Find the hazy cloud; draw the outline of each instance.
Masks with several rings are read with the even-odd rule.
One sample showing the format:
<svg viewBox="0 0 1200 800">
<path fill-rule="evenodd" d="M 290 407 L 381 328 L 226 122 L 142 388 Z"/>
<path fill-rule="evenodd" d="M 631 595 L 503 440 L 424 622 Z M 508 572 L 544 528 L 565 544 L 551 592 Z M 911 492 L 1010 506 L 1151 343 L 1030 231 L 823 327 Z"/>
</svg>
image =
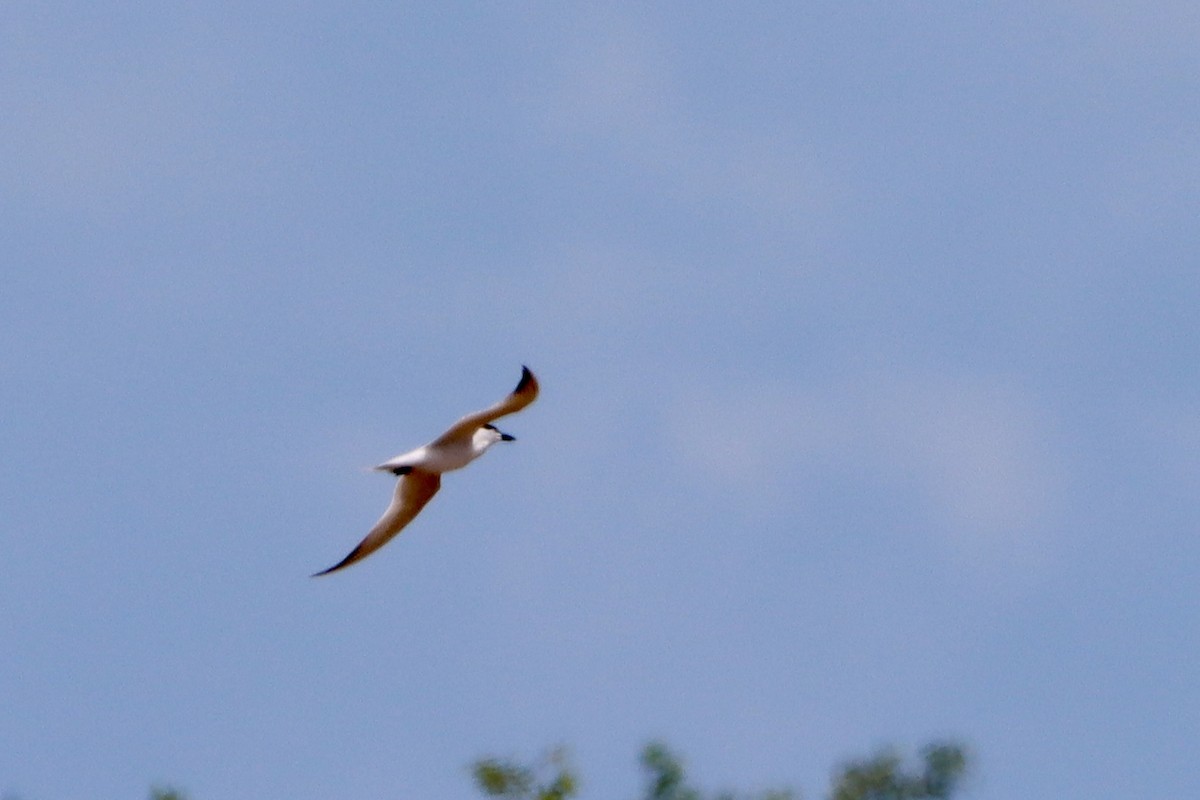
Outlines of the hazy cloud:
<svg viewBox="0 0 1200 800">
<path fill-rule="evenodd" d="M 834 468 L 844 475 L 879 476 L 897 493 L 915 493 L 952 556 L 969 560 L 1000 558 L 1014 565 L 1033 566 L 1047 557 L 1048 537 L 1059 507 L 1056 495 L 1063 487 L 1063 457 L 1055 448 L 1052 426 L 1033 400 L 1014 387 L 985 380 L 911 376 L 863 376 L 855 380 L 810 390 L 794 386 L 740 386 L 733 390 L 702 393 L 681 403 L 674 435 L 680 458 L 694 470 L 721 474 L 744 485 L 748 500 L 758 502 L 753 485 L 771 486 L 782 477 Z"/>
<path fill-rule="evenodd" d="M 759 223 L 786 222 L 812 228 L 818 221 L 814 217 L 839 184 L 829 176 L 829 153 L 819 154 L 792 126 L 741 125 L 737 119 L 711 120 L 688 103 L 690 86 L 663 39 L 648 21 L 632 18 L 595 17 L 561 50 L 562 78 L 546 99 L 546 125 L 554 134 L 590 149 L 598 145 L 659 180 L 662 193 L 700 204 L 715 198 L 729 205 L 727 211 L 749 210 Z M 835 224 L 832 219 L 821 219 L 822 226 Z"/>
</svg>

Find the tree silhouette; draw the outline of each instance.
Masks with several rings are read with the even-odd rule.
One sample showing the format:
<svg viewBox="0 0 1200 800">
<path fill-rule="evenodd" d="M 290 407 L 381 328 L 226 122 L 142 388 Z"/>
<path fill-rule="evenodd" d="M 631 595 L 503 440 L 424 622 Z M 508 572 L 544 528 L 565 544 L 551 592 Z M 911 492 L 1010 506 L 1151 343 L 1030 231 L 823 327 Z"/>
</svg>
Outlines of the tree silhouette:
<svg viewBox="0 0 1200 800">
<path fill-rule="evenodd" d="M 151 789 L 150 800 L 187 800 L 187 796 L 183 793 L 176 789 L 168 787 L 155 787 Z"/>
<path fill-rule="evenodd" d="M 920 772 L 905 772 L 900 757 L 893 752 L 885 751 L 869 759 L 850 763 L 841 767 L 836 776 L 830 800 L 945 800 L 953 796 L 960 783 L 966 767 L 966 754 L 961 746 L 945 743 L 928 745 L 922 752 L 924 764 Z"/>
<path fill-rule="evenodd" d="M 639 760 L 646 778 L 645 800 L 704 800 L 700 791 L 687 785 L 682 760 L 660 742 L 652 742 L 643 749 Z M 796 796 L 789 790 L 774 790 L 758 795 L 758 800 L 792 800 Z M 714 800 L 736 800 L 737 795 L 731 792 L 723 792 L 715 795 Z"/>
<path fill-rule="evenodd" d="M 565 749 L 559 748 L 552 751 L 538 763 L 528 766 L 513 761 L 490 758 L 479 760 L 472 765 L 472 771 L 477 785 L 485 794 L 510 800 L 566 800 L 577 793 L 577 778 Z"/>
<path fill-rule="evenodd" d="M 846 762 L 835 771 L 828 800 L 950 800 L 960 788 L 969 761 L 963 745 L 943 741 L 929 745 L 921 750 L 921 765 L 911 770 L 894 750 L 883 750 L 867 758 Z M 509 759 L 485 758 L 474 762 L 470 769 L 476 785 L 483 794 L 508 800 L 567 800 L 577 795 L 580 781 L 567 751 L 561 747 L 550 751 L 542 758 L 528 764 Z M 644 778 L 643 800 L 799 800 L 800 795 L 788 789 L 768 791 L 756 794 L 739 794 L 727 791 L 708 795 L 689 785 L 682 760 L 662 742 L 650 742 L 641 752 L 639 759 Z M 150 800 L 187 800 L 185 793 L 173 788 L 156 787 L 151 790 Z"/>
<path fill-rule="evenodd" d="M 894 751 L 883 751 L 867 758 L 848 762 L 836 770 L 828 797 L 832 800 L 950 800 L 959 788 L 967 765 L 966 751 L 960 744 L 934 743 L 921 750 L 923 764 L 915 771 L 907 770 L 903 761 Z M 474 762 L 472 770 L 477 786 L 484 794 L 509 800 L 565 800 L 576 795 L 579 779 L 564 750 L 559 748 L 537 763 L 525 765 L 515 761 L 489 758 Z M 645 777 L 644 800 L 706 800 L 706 795 L 688 784 L 682 760 L 661 742 L 652 742 L 642 750 L 639 761 Z M 799 795 L 785 788 L 748 796 L 724 791 L 710 796 L 714 800 L 798 800 Z"/>
</svg>

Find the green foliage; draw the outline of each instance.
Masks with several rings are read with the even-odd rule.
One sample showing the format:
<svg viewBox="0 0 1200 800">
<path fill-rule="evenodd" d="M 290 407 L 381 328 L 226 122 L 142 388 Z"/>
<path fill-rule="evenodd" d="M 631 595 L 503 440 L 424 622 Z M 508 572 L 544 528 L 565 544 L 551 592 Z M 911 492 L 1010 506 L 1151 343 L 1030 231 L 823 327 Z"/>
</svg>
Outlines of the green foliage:
<svg viewBox="0 0 1200 800">
<path fill-rule="evenodd" d="M 949 743 L 931 744 L 922 751 L 923 765 L 917 771 L 907 771 L 901 759 L 894 752 L 886 751 L 866 759 L 850 762 L 838 769 L 829 796 L 830 800 L 950 800 L 959 787 L 967 766 L 967 754 L 961 746 Z M 539 764 L 526 766 L 514 761 L 490 758 L 477 761 L 471 769 L 477 785 L 484 794 L 509 800 L 565 800 L 577 794 L 577 779 L 574 769 L 561 749 L 553 752 Z M 705 795 L 687 783 L 683 762 L 662 742 L 652 742 L 643 749 L 639 760 L 645 779 L 644 800 L 705 800 Z M 798 800 L 798 795 L 789 790 L 774 790 L 755 795 L 737 795 L 730 791 L 712 795 L 712 800 Z"/>
<path fill-rule="evenodd" d="M 893 752 L 880 753 L 869 759 L 849 763 L 839 769 L 831 795 L 832 800 L 948 800 L 956 790 L 966 769 L 967 758 L 963 747 L 952 744 L 933 744 L 922 750 L 924 765 L 919 772 L 905 772 L 900 758 Z"/>
<path fill-rule="evenodd" d="M 560 748 L 550 752 L 539 765 L 525 766 L 510 760 L 488 758 L 475 762 L 471 769 L 477 785 L 486 795 L 513 800 L 565 800 L 577 794 L 578 779 L 565 751 Z"/>
<path fill-rule="evenodd" d="M 869 758 L 846 763 L 837 770 L 829 796 L 830 800 L 950 800 L 959 788 L 967 767 L 967 753 L 962 746 L 951 743 L 934 743 L 921 750 L 922 764 L 916 770 L 909 770 L 898 755 L 891 751 L 883 751 Z M 578 793 L 579 779 L 566 751 L 559 747 L 529 766 L 509 759 L 485 758 L 474 763 L 470 769 L 476 784 L 483 794 L 508 800 L 568 800 Z M 645 777 L 644 800 L 705 800 L 705 795 L 688 785 L 682 760 L 661 742 L 652 742 L 642 750 L 639 761 Z M 797 800 L 799 796 L 788 790 L 774 790 L 755 795 L 738 795 L 729 791 L 711 795 L 711 800 Z M 188 800 L 185 794 L 173 788 L 154 787 L 149 800 Z"/>
<path fill-rule="evenodd" d="M 477 761 L 471 768 L 478 786 L 486 795 L 504 797 L 523 797 L 528 794 L 533 782 L 532 771 L 516 763 L 492 758 Z"/>
<path fill-rule="evenodd" d="M 655 742 L 648 745 L 643 749 L 640 760 L 644 771 L 647 775 L 646 800 L 700 800 L 699 792 L 685 784 L 683 764 L 663 743 Z"/>
<path fill-rule="evenodd" d="M 643 770 L 647 776 L 645 800 L 703 800 L 703 795 L 696 789 L 686 784 L 682 761 L 661 742 L 652 742 L 643 749 L 640 759 Z M 794 794 L 788 790 L 774 790 L 758 796 L 758 800 L 794 800 Z M 714 796 L 713 800 L 736 800 L 736 795 L 731 792 L 724 792 Z"/>
<path fill-rule="evenodd" d="M 155 787 L 151 789 L 150 800 L 187 800 L 186 795 L 180 791 L 176 789 L 168 787 Z"/>
</svg>

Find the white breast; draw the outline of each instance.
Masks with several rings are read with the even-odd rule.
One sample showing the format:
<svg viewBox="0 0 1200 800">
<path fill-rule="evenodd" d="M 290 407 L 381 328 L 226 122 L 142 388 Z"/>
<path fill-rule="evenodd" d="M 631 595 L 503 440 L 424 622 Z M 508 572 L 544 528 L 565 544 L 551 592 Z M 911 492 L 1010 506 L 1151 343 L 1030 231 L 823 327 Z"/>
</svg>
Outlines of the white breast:
<svg viewBox="0 0 1200 800">
<path fill-rule="evenodd" d="M 477 452 L 470 441 L 465 441 L 437 447 L 426 446 L 420 449 L 420 462 L 413 465 L 431 472 L 446 472 L 462 468 L 483 452 Z"/>
</svg>

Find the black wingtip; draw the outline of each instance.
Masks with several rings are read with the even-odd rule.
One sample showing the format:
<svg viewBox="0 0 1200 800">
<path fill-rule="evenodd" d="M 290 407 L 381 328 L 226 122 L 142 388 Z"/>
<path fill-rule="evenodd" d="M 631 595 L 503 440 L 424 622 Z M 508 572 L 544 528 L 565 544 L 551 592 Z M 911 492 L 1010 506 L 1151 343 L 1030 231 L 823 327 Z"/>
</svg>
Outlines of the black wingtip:
<svg viewBox="0 0 1200 800">
<path fill-rule="evenodd" d="M 357 556 L 361 549 L 361 545 L 356 548 L 338 563 L 326 569 L 310 575 L 311 578 L 323 576 L 338 570 L 352 563 L 357 560 Z"/>
<path fill-rule="evenodd" d="M 514 394 L 520 392 L 525 388 L 534 380 L 534 376 L 527 366 L 522 365 L 522 373 L 520 381 L 514 390 Z"/>
<path fill-rule="evenodd" d="M 344 566 L 344 562 L 339 562 L 339 563 L 331 567 L 321 571 L 314 573 L 309 576 L 311 578 L 321 577 L 322 576 L 327 575 L 343 566 Z"/>
</svg>

